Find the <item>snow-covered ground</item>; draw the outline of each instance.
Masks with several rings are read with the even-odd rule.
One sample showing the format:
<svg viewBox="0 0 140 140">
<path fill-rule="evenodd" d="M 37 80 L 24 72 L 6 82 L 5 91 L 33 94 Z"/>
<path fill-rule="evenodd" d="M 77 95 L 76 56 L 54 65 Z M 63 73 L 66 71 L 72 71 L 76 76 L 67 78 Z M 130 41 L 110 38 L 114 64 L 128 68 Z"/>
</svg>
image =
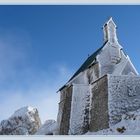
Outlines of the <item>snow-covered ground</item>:
<svg viewBox="0 0 140 140">
<path fill-rule="evenodd" d="M 54 135 L 55 133 L 57 128 L 57 124 L 55 120 L 47 120 L 39 129 L 35 134 L 36 135 Z"/>
</svg>

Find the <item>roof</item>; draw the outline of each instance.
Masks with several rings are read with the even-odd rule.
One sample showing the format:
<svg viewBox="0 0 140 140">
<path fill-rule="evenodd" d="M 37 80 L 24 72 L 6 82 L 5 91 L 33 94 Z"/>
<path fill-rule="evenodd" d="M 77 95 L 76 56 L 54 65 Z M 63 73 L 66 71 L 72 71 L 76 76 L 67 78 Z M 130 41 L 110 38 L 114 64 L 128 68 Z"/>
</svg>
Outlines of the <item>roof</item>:
<svg viewBox="0 0 140 140">
<path fill-rule="evenodd" d="M 85 61 L 81 66 L 74 74 L 69 80 L 68 82 L 69 82 L 74 78 L 80 73 L 88 68 L 92 63 L 95 59 L 96 57 L 100 52 L 107 42 L 107 40 L 98 50 L 88 57 Z M 59 91 L 63 89 L 63 88 L 67 86 L 65 85 L 59 89 Z"/>
</svg>

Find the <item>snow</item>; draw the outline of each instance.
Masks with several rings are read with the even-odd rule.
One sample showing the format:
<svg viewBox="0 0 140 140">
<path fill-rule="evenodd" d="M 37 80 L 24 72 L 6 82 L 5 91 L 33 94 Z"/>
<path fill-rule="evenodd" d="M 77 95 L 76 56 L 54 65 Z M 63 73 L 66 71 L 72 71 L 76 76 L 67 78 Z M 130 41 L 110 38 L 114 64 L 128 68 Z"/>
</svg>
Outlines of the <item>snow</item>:
<svg viewBox="0 0 140 140">
<path fill-rule="evenodd" d="M 75 84 L 74 83 L 73 88 L 72 103 L 71 110 L 70 125 L 69 134 L 82 134 L 84 131 L 84 126 L 85 128 L 88 124 L 88 118 L 89 112 L 88 114 L 89 104 L 89 86 L 87 85 L 79 85 Z"/>
<path fill-rule="evenodd" d="M 70 85 L 74 83 L 75 84 L 88 84 L 88 80 L 86 74 L 87 76 L 87 71 L 86 70 L 80 73 L 73 79 L 68 83 Z"/>
<path fill-rule="evenodd" d="M 41 123 L 37 109 L 29 106 L 28 106 L 21 108 L 16 111 L 9 119 L 5 120 L 3 120 L 0 124 L 0 134 L 3 135 L 26 135 L 33 134 L 37 131 L 41 124 Z"/>
<path fill-rule="evenodd" d="M 36 135 L 51 135 L 55 134 L 55 133 L 57 130 L 57 124 L 55 120 L 47 120 L 39 129 L 35 134 Z"/>
<path fill-rule="evenodd" d="M 16 111 L 15 112 L 10 118 L 22 116 L 24 118 L 29 117 L 27 118 L 31 121 L 36 121 L 34 117 L 33 118 L 33 113 L 34 115 L 37 111 L 38 113 L 37 109 L 30 106 L 27 106 L 23 107 L 19 109 Z"/>
<path fill-rule="evenodd" d="M 131 72 L 135 75 L 139 75 L 139 74 L 134 66 L 131 61 L 128 55 L 127 58 L 128 61 L 126 66 L 122 73 L 122 75 L 126 75 Z"/>
<path fill-rule="evenodd" d="M 100 54 L 97 55 L 97 61 L 99 62 L 100 66 L 100 77 L 101 77 L 106 74 L 123 75 L 129 75 L 129 73 L 133 73 L 134 75 L 138 75 L 138 73 L 135 68 L 130 59 L 127 55 L 125 55 L 122 49 L 122 47 L 119 43 L 115 42 L 116 43 L 107 42 L 105 46 L 103 48 Z"/>
<path fill-rule="evenodd" d="M 89 132 L 85 134 L 88 135 L 140 135 L 140 109 L 139 109 L 135 111 L 127 112 L 127 113 L 122 115 L 121 120 L 120 122 L 115 125 L 114 125 L 107 129 L 101 130 L 97 132 Z"/>
<path fill-rule="evenodd" d="M 21 108 L 16 111 L 15 112 L 11 117 L 11 118 L 14 117 L 23 116 L 29 114 L 34 113 L 38 110 L 37 109 L 30 106 L 25 106 L 27 107 L 23 107 Z"/>
</svg>

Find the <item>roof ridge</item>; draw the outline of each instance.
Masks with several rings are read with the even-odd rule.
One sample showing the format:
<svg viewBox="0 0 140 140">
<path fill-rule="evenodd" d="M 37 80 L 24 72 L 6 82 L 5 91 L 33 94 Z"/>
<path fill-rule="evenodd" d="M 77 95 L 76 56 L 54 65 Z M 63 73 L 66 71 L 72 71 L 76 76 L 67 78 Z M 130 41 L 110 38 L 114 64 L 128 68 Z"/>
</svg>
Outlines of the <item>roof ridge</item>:
<svg viewBox="0 0 140 140">
<path fill-rule="evenodd" d="M 108 41 L 105 41 L 107 42 L 103 42 L 105 43 L 98 49 L 88 57 L 80 67 L 73 75 L 68 81 L 67 84 L 69 82 L 81 72 L 88 68 L 93 61 L 100 52 L 105 45 Z M 58 91 L 62 90 L 66 85 L 65 85 L 58 90 Z"/>
<path fill-rule="evenodd" d="M 80 67 L 70 79 L 68 82 L 70 81 L 77 75 L 84 70 L 92 63 L 95 58 L 99 53 L 107 42 L 107 40 L 102 46 L 89 56 Z M 87 65 L 86 64 L 87 61 L 90 61 Z M 85 68 L 82 66 L 86 65 L 86 67 Z M 91 63 L 91 61 L 92 61 L 92 62 Z"/>
</svg>

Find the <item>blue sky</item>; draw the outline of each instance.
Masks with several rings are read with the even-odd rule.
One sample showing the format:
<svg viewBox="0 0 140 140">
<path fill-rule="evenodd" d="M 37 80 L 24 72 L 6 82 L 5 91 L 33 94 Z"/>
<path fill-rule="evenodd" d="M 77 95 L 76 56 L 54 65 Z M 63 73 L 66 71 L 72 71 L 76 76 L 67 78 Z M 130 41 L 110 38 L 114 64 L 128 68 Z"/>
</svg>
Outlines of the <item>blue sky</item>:
<svg viewBox="0 0 140 140">
<path fill-rule="evenodd" d="M 119 41 L 125 51 L 130 57 L 138 72 L 140 72 L 140 67 L 139 63 L 140 57 L 139 53 L 140 51 L 140 6 L 98 6 L 92 5 L 70 6 L 54 6 L 56 5 L 40 6 L 0 6 L 0 105 L 1 103 L 0 110 L 1 113 L 0 120 L 8 118 L 15 110 L 23 106 L 30 105 L 37 107 L 41 116 L 42 121 L 49 119 L 56 119 L 59 99 L 59 94 L 55 93 L 72 75 L 79 67 L 88 56 L 88 54 L 91 54 L 103 44 L 103 33 L 101 28 L 111 15 L 118 27 L 117 33 Z"/>
</svg>

